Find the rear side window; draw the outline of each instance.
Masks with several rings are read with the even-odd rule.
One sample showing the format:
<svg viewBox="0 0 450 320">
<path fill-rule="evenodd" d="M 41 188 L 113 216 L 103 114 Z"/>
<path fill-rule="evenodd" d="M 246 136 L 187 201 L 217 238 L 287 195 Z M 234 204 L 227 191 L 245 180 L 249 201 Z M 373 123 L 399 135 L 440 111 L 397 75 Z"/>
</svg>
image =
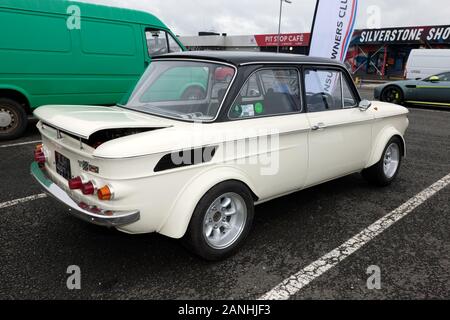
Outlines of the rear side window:
<svg viewBox="0 0 450 320">
<path fill-rule="evenodd" d="M 299 74 L 297 69 L 265 69 L 256 72 L 248 78 L 232 106 L 229 112 L 229 119 L 244 119 L 283 114 L 296 113 L 301 111 L 301 100 L 299 78 Z"/>
<path fill-rule="evenodd" d="M 146 31 L 146 36 L 149 56 L 153 56 L 165 54 L 175 52 L 181 52 L 182 49 L 177 42 L 172 36 L 172 35 L 162 30 L 154 30 L 150 29 Z"/>
</svg>

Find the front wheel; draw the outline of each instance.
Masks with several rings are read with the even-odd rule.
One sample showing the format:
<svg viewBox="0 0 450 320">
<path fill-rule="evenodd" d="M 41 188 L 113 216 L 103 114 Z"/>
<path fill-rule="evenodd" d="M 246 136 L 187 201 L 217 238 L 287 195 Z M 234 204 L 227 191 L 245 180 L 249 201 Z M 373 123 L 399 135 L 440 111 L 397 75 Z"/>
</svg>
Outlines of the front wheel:
<svg viewBox="0 0 450 320">
<path fill-rule="evenodd" d="M 254 212 L 254 205 L 252 195 L 246 186 L 236 181 L 230 181 L 219 184 L 206 193 L 196 207 L 187 232 L 183 240 L 185 245 L 193 252 L 206 260 L 215 261 L 221 260 L 232 255 L 244 242 L 250 231 L 253 220 Z"/>
<path fill-rule="evenodd" d="M 402 91 L 399 87 L 395 86 L 389 86 L 383 90 L 381 96 L 381 101 L 382 101 L 395 104 L 402 104 L 404 101 L 404 96 Z"/>
<path fill-rule="evenodd" d="M 401 166 L 402 158 L 402 141 L 397 137 L 393 137 L 388 143 L 384 150 L 383 155 L 381 159 L 378 163 L 362 172 L 363 177 L 372 184 L 383 187 L 390 185 L 394 181 L 398 174 Z"/>
</svg>

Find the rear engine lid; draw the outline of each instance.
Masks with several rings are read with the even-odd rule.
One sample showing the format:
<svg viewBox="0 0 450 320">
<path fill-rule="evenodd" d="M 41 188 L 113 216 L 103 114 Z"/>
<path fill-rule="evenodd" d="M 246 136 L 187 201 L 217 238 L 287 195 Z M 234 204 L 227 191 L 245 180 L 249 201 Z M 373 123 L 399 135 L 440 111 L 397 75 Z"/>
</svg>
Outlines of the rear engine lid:
<svg viewBox="0 0 450 320">
<path fill-rule="evenodd" d="M 151 130 L 168 128 L 176 124 L 176 121 L 155 117 L 156 116 L 147 115 L 117 107 L 85 106 L 77 106 L 56 105 L 52 106 L 44 106 L 37 109 L 33 114 L 45 124 L 83 139 L 89 140 L 92 135 L 100 131 L 125 128 L 130 129 L 147 129 Z"/>
</svg>

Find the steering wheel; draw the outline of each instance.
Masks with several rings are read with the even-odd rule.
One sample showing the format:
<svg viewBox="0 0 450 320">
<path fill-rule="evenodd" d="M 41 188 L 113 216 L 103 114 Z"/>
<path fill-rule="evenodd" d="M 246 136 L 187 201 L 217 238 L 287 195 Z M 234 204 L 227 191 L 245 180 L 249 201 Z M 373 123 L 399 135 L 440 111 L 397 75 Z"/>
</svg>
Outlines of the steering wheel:
<svg viewBox="0 0 450 320">
<path fill-rule="evenodd" d="M 319 93 L 313 94 L 310 99 L 310 103 L 313 104 L 321 104 L 325 105 L 326 110 L 328 110 L 335 105 L 335 101 L 332 95 L 329 94 L 325 92 L 321 92 Z"/>
</svg>

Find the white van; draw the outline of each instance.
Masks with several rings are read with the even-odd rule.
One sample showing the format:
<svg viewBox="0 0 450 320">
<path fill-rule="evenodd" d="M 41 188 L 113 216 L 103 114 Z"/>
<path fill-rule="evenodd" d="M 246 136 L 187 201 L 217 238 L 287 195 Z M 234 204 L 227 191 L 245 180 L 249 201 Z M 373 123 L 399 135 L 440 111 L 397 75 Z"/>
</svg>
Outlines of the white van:
<svg viewBox="0 0 450 320">
<path fill-rule="evenodd" d="M 450 72 L 450 49 L 413 49 L 410 54 L 405 71 L 406 79 L 422 79 L 434 75 L 446 72 Z"/>
</svg>

